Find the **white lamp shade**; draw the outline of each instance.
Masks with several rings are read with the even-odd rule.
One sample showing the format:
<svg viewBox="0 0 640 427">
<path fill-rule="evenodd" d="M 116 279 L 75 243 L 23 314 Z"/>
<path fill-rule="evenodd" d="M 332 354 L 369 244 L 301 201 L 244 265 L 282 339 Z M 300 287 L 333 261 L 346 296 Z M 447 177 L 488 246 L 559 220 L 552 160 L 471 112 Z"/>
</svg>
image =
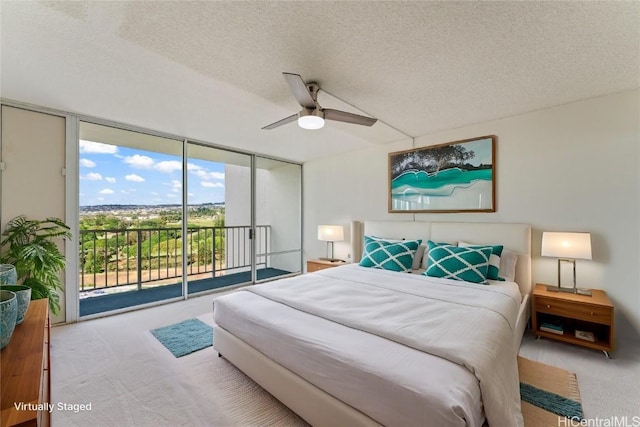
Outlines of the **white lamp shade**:
<svg viewBox="0 0 640 427">
<path fill-rule="evenodd" d="M 330 242 L 339 241 L 344 241 L 344 227 L 337 225 L 318 225 L 318 240 L 323 241 L 332 241 Z"/>
<path fill-rule="evenodd" d="M 543 232 L 541 254 L 542 256 L 559 258 L 576 259 L 582 259 L 591 260 L 592 258 L 590 233 L 558 232 Z"/>
</svg>

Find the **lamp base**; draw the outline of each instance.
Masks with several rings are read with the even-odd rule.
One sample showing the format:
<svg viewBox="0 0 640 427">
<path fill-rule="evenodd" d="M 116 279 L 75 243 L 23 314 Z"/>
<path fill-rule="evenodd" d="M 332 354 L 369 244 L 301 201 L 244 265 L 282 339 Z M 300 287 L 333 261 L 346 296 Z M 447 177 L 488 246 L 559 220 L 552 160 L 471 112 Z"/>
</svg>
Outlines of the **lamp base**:
<svg viewBox="0 0 640 427">
<path fill-rule="evenodd" d="M 587 289 L 577 288 L 566 288 L 555 286 L 547 286 L 547 291 L 552 292 L 556 292 L 571 293 L 586 296 L 592 296 L 592 294 L 591 290 Z"/>
<path fill-rule="evenodd" d="M 573 288 L 570 288 L 555 286 L 548 285 L 547 287 L 547 291 L 552 292 L 575 293 Z"/>
</svg>

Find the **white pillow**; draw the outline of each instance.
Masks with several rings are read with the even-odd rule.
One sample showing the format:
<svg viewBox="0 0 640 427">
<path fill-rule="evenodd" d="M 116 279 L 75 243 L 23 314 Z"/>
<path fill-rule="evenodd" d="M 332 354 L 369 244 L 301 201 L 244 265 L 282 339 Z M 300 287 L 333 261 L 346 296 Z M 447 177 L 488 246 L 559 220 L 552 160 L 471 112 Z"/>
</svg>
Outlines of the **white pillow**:
<svg viewBox="0 0 640 427">
<path fill-rule="evenodd" d="M 426 244 L 420 244 L 414 256 L 412 267 L 413 270 L 418 270 L 422 268 L 423 259 L 426 258 L 425 255 L 426 250 L 427 246 Z"/>
<path fill-rule="evenodd" d="M 516 265 L 518 258 L 518 254 L 504 249 L 500 261 L 500 276 L 507 281 L 515 282 L 515 273 Z"/>
</svg>

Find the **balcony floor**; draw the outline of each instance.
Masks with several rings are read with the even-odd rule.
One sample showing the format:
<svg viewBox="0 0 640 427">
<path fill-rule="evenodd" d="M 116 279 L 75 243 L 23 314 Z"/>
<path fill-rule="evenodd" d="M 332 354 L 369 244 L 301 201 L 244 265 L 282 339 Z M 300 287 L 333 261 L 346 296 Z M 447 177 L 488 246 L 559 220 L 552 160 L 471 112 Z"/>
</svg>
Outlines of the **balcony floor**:
<svg viewBox="0 0 640 427">
<path fill-rule="evenodd" d="M 182 293 L 182 285 L 178 283 L 139 290 L 121 292 L 86 298 L 80 300 L 80 316 L 85 316 L 164 300 L 179 297 Z M 222 288 L 251 281 L 250 272 L 233 273 L 213 278 L 188 281 L 188 294 L 192 294 L 205 291 Z M 265 268 L 257 270 L 257 280 L 262 280 L 288 274 L 292 272 L 274 268 Z"/>
</svg>

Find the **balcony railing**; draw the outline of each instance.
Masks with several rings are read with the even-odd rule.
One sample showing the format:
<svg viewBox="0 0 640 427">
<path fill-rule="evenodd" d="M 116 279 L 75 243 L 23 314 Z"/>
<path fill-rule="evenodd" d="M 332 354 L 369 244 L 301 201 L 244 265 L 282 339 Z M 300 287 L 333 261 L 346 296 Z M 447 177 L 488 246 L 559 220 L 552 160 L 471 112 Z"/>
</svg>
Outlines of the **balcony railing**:
<svg viewBox="0 0 640 427">
<path fill-rule="evenodd" d="M 183 277 L 182 236 L 182 229 L 178 227 L 158 228 L 107 229 L 99 230 L 79 230 L 79 247 L 80 291 L 92 291 L 98 289 L 134 286 L 140 289 L 146 286 L 154 286 L 175 282 Z M 211 227 L 188 227 L 186 236 L 187 262 L 186 268 L 187 276 L 198 278 L 216 277 L 230 270 L 247 270 L 251 265 L 250 242 L 250 226 Z M 256 226 L 256 230 L 256 261 L 256 265 L 267 267 L 270 241 L 270 225 Z"/>
</svg>

